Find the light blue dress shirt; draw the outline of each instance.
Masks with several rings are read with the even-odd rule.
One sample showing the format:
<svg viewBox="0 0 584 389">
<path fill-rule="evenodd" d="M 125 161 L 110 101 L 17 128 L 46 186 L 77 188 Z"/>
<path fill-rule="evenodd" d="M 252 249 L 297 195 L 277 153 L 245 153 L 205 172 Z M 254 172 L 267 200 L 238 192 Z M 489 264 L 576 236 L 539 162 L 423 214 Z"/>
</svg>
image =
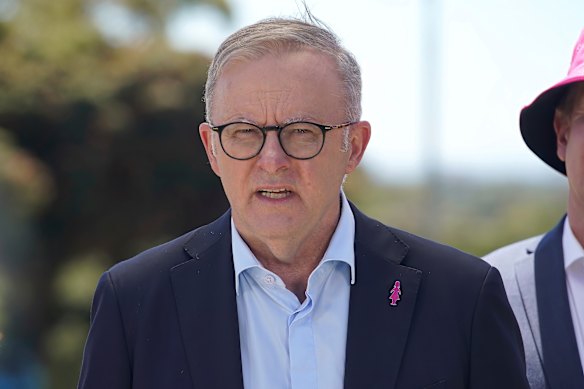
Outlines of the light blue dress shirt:
<svg viewBox="0 0 584 389">
<path fill-rule="evenodd" d="M 232 245 L 234 265 L 244 387 L 250 389 L 343 389 L 350 286 L 355 280 L 354 255 L 354 217 L 345 195 L 341 192 L 342 204 L 339 222 L 322 260 L 309 277 L 306 293 L 306 298 L 302 304 L 294 294 L 286 288 L 281 278 L 261 265 L 237 231 L 232 220 Z"/>
</svg>

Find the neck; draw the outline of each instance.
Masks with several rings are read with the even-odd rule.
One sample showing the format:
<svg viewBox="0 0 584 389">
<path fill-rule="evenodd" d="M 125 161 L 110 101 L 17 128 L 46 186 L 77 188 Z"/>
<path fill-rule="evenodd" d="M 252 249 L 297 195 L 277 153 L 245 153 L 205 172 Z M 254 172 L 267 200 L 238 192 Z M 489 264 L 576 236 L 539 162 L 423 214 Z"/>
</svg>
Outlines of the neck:
<svg viewBox="0 0 584 389">
<path fill-rule="evenodd" d="M 569 224 L 575 237 L 584 248 L 584 206 L 580 207 L 570 198 L 568 202 L 568 208 Z"/>
<path fill-rule="evenodd" d="M 268 261 L 257 258 L 264 267 L 278 275 L 283 281 L 287 289 L 294 293 L 300 302 L 304 301 L 307 288 L 308 279 L 313 270 L 317 267 L 323 255 L 319 256 L 314 256 L 311 258 L 306 257 L 301 261 L 296 261 L 299 263 L 292 264 L 279 261 Z"/>
<path fill-rule="evenodd" d="M 334 218 L 321 224 L 317 230 L 306 234 L 302 237 L 292 236 L 280 239 L 262 240 L 255 237 L 240 233 L 245 242 L 261 264 L 267 269 L 278 275 L 283 281 L 288 289 L 296 295 L 300 302 L 304 301 L 309 276 L 318 265 L 327 249 L 340 217 L 340 206 Z"/>
</svg>

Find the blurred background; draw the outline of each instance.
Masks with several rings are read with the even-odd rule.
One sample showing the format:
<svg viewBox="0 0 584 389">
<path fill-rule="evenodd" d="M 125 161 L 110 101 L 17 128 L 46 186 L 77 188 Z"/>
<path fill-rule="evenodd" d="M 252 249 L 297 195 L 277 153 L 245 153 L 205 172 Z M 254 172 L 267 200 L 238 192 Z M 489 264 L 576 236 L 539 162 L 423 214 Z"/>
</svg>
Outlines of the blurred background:
<svg viewBox="0 0 584 389">
<path fill-rule="evenodd" d="M 204 118 L 202 96 L 207 67 L 216 47 L 230 32 L 267 16 L 298 16 L 303 6 L 296 0 L 0 0 L 0 388 L 74 388 L 88 326 L 91 298 L 99 275 L 112 264 L 214 219 L 228 208 L 219 181 L 210 171 L 196 128 Z M 504 244 L 546 231 L 558 221 L 565 209 L 566 179 L 537 159 L 523 144 L 518 129 L 518 110 L 566 74 L 573 46 L 583 26 L 584 3 L 562 0 L 471 1 L 463 0 L 306 0 L 308 7 L 338 34 L 363 66 L 363 117 L 373 124 L 373 139 L 363 164 L 347 181 L 346 193 L 363 211 L 384 222 L 457 247 L 480 256 Z"/>
</svg>

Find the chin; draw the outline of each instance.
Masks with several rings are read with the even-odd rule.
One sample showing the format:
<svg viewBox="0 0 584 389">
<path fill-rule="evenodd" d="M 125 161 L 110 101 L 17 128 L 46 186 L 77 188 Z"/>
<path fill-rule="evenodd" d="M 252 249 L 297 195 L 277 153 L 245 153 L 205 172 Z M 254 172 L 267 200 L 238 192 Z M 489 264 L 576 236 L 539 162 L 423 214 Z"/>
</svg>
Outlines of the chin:
<svg viewBox="0 0 584 389">
<path fill-rule="evenodd" d="M 292 231 L 295 231 L 298 227 L 298 223 L 292 223 L 289 221 L 285 222 L 277 221 L 272 221 L 268 222 L 265 222 L 255 226 L 255 230 L 263 236 L 267 238 L 276 238 L 289 237 Z"/>
</svg>

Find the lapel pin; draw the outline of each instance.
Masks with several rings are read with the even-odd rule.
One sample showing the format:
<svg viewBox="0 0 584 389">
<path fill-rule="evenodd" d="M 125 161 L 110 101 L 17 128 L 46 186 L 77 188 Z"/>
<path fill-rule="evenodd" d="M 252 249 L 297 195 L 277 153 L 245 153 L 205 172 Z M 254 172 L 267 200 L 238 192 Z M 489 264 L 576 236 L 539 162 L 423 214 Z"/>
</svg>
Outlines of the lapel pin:
<svg viewBox="0 0 584 389">
<path fill-rule="evenodd" d="M 396 280 L 390 292 L 389 298 L 391 307 L 392 306 L 397 306 L 397 303 L 400 299 L 400 295 L 402 294 L 400 286 L 400 281 Z"/>
</svg>

